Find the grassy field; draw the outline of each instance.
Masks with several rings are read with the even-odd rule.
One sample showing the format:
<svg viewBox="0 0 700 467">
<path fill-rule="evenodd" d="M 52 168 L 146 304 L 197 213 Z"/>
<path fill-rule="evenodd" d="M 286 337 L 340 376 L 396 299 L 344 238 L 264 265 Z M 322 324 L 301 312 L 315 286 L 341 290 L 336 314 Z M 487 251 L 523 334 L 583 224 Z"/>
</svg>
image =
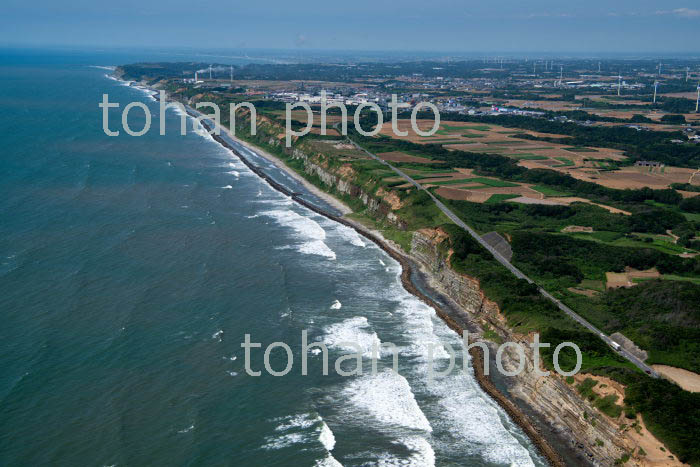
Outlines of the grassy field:
<svg viewBox="0 0 700 467">
<path fill-rule="evenodd" d="M 553 167 L 565 167 L 574 166 L 573 160 L 572 162 L 571 159 L 564 157 L 555 157 L 555 159 L 563 163 L 555 166 Z"/>
<path fill-rule="evenodd" d="M 659 236 L 647 234 L 634 234 L 634 238 L 630 238 L 615 232 L 598 231 L 591 233 L 575 233 L 567 235 L 580 239 L 590 240 L 615 246 L 625 247 L 646 248 L 652 248 L 667 254 L 676 255 L 683 253 L 688 250 L 680 246 L 675 244 Z M 652 242 L 646 242 L 642 240 L 644 238 L 651 238 Z"/>
<path fill-rule="evenodd" d="M 545 186 L 538 185 L 531 188 L 541 193 L 546 196 L 553 197 L 566 197 L 572 194 L 559 191 Z"/>
<path fill-rule="evenodd" d="M 443 181 L 433 182 L 429 182 L 430 184 L 439 185 L 448 185 L 463 184 L 472 183 L 472 179 L 464 178 L 466 179 L 454 179 Z"/>
<path fill-rule="evenodd" d="M 486 202 L 486 204 L 495 204 L 507 201 L 507 200 L 519 197 L 519 195 L 513 194 L 493 194 Z"/>
<path fill-rule="evenodd" d="M 538 155 L 531 153 L 520 153 L 516 154 L 507 154 L 506 156 L 521 160 L 546 160 L 549 158 L 547 157 L 542 155 Z"/>
<path fill-rule="evenodd" d="M 468 179 L 469 182 L 480 183 L 492 187 L 515 187 L 520 186 L 517 184 L 500 180 L 493 179 L 480 177 Z"/>
</svg>

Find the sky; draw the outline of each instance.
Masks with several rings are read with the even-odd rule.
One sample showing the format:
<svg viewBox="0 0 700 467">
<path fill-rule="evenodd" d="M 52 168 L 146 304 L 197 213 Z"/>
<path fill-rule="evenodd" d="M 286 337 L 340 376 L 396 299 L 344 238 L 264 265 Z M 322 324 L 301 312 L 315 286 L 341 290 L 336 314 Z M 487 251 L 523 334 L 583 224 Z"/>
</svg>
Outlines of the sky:
<svg viewBox="0 0 700 467">
<path fill-rule="evenodd" d="M 491 52 L 596 53 L 661 53 L 668 52 L 700 54 L 700 0 L 587 0 L 583 2 L 563 2 L 559 0 L 489 0 L 485 1 L 415 0 L 394 1 L 376 0 L 333 1 L 325 0 L 268 1 L 208 0 L 123 0 L 107 3 L 84 0 L 61 1 L 49 0 L 3 0 L 0 17 L 0 46 L 34 46 L 55 45 L 111 47 L 188 47 L 309 50 L 318 49 L 378 51 L 437 51 L 471 53 Z"/>
</svg>

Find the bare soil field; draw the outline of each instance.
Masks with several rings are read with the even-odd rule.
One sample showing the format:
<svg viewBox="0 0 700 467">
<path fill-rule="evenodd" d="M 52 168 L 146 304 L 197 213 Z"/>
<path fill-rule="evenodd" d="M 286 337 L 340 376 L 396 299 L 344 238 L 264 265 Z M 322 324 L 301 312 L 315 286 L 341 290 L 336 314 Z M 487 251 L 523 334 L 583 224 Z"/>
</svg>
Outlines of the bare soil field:
<svg viewBox="0 0 700 467">
<path fill-rule="evenodd" d="M 479 203 L 484 203 L 491 197 L 491 193 L 485 193 L 481 190 L 472 190 L 474 191 L 463 190 L 447 187 L 441 187 L 436 190 L 437 194 L 447 199 L 467 201 Z"/>
<path fill-rule="evenodd" d="M 649 172 L 647 168 L 639 167 L 625 167 L 619 170 L 613 171 L 600 171 L 594 174 L 577 168 L 560 168 L 558 169 L 577 179 L 594 182 L 610 188 L 623 189 L 636 189 L 646 187 L 657 189 L 662 189 L 667 188 L 673 183 L 688 183 L 691 176 L 695 171 L 691 169 L 667 166 L 663 172 L 659 171 Z M 700 184 L 700 178 L 696 181 L 694 177 L 693 184 Z M 538 162 L 536 161 L 524 161 L 527 162 Z"/>
<path fill-rule="evenodd" d="M 632 281 L 630 281 L 626 273 L 622 273 L 606 272 L 606 289 L 612 289 L 624 287 L 631 287 L 635 285 Z"/>
<path fill-rule="evenodd" d="M 507 201 L 520 203 L 525 204 L 531 204 L 552 205 L 560 205 L 562 204 L 552 200 L 547 199 L 543 199 L 533 198 L 525 196 L 521 196 Z"/>
<path fill-rule="evenodd" d="M 657 279 L 662 277 L 656 268 L 652 268 L 648 270 L 638 270 L 627 267 L 625 272 L 621 273 L 610 272 L 606 272 L 606 288 L 610 289 L 622 287 L 632 287 L 638 285 L 635 279 L 649 280 L 650 279 Z"/>
<path fill-rule="evenodd" d="M 399 130 L 408 131 L 408 136 L 396 137 L 393 133 L 390 123 L 383 126 L 381 133 L 391 137 L 423 144 L 432 143 L 444 143 L 446 149 L 497 154 L 518 159 L 521 166 L 532 169 L 539 168 L 548 168 L 562 172 L 581 180 L 593 182 L 610 188 L 623 189 L 636 189 L 646 187 L 657 189 L 667 188 L 673 183 L 687 183 L 693 173 L 692 169 L 668 167 L 650 172 L 646 168 L 636 167 L 627 167 L 613 171 L 608 170 L 604 160 L 621 161 L 626 159 L 621 150 L 605 148 L 577 148 L 558 143 L 525 140 L 513 137 L 515 129 L 494 125 L 483 125 L 466 122 L 441 122 L 440 131 L 444 134 L 431 137 L 421 137 L 413 132 L 408 120 L 398 120 Z M 409 155 L 399 156 L 398 151 L 394 157 L 405 157 L 402 159 L 386 159 L 403 162 L 425 162 Z M 529 131 L 525 133 L 540 137 L 555 137 L 566 138 L 566 136 Z M 428 130 L 433 124 L 433 120 L 418 120 L 418 127 Z M 479 138 L 465 137 L 465 134 L 478 134 Z M 662 127 L 673 127 L 668 125 L 658 125 Z M 696 181 L 700 186 L 700 178 Z"/>
<path fill-rule="evenodd" d="M 684 369 L 663 365 L 652 365 L 653 368 L 667 378 L 676 383 L 682 388 L 691 392 L 700 392 L 700 375 L 696 373 Z"/>
</svg>

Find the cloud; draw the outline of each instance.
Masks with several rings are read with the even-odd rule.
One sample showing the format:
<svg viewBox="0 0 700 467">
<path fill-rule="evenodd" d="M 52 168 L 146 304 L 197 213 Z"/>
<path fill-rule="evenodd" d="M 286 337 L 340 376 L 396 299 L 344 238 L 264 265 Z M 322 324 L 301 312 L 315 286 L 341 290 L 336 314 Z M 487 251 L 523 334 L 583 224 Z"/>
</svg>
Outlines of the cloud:
<svg viewBox="0 0 700 467">
<path fill-rule="evenodd" d="M 678 8 L 671 10 L 660 10 L 655 12 L 656 15 L 671 15 L 684 18 L 700 18 L 700 10 L 696 9 L 684 8 Z"/>
</svg>

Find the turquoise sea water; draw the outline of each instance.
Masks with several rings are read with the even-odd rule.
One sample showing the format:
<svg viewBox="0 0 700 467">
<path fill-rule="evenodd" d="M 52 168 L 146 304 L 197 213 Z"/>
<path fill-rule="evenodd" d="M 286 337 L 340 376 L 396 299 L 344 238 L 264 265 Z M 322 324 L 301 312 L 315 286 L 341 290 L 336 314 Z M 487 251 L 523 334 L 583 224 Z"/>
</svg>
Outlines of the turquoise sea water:
<svg viewBox="0 0 700 467">
<path fill-rule="evenodd" d="M 168 135 L 106 137 L 101 129 L 101 110 L 96 106 L 105 92 L 116 102 L 144 101 L 154 113 L 153 128 L 158 129 L 158 105 L 144 92 L 107 77 L 108 70 L 95 67 L 155 58 L 140 53 L 5 51 L 0 57 L 0 392 L 0 465 L 420 465 L 544 465 L 524 435 L 477 386 L 470 372 L 428 379 L 426 347 L 431 341 L 459 348 L 459 339 L 424 305 L 401 288 L 398 263 L 353 231 L 313 213 L 271 189 L 225 149 L 205 136 L 178 134 L 179 116 L 172 110 L 166 114 Z M 367 358 L 373 342 L 392 342 L 400 349 L 399 375 L 389 371 L 391 355 L 382 355 L 377 373 L 341 378 L 333 368 L 334 361 L 348 349 L 344 341 L 357 342 Z M 295 358 L 290 374 L 277 378 L 263 371 L 263 349 L 253 350 L 252 367 L 264 373 L 256 378 L 244 372 L 242 342 L 246 333 L 265 347 L 276 340 L 289 344 Z M 329 346 L 331 373 L 323 377 L 321 354 L 309 354 L 309 375 L 301 376 L 301 331 Z M 255 159 L 278 180 L 301 190 L 292 180 L 261 159 Z M 284 350 L 273 351 L 270 365 L 280 371 L 286 364 Z M 111 117 L 116 130 L 120 113 Z"/>
</svg>

